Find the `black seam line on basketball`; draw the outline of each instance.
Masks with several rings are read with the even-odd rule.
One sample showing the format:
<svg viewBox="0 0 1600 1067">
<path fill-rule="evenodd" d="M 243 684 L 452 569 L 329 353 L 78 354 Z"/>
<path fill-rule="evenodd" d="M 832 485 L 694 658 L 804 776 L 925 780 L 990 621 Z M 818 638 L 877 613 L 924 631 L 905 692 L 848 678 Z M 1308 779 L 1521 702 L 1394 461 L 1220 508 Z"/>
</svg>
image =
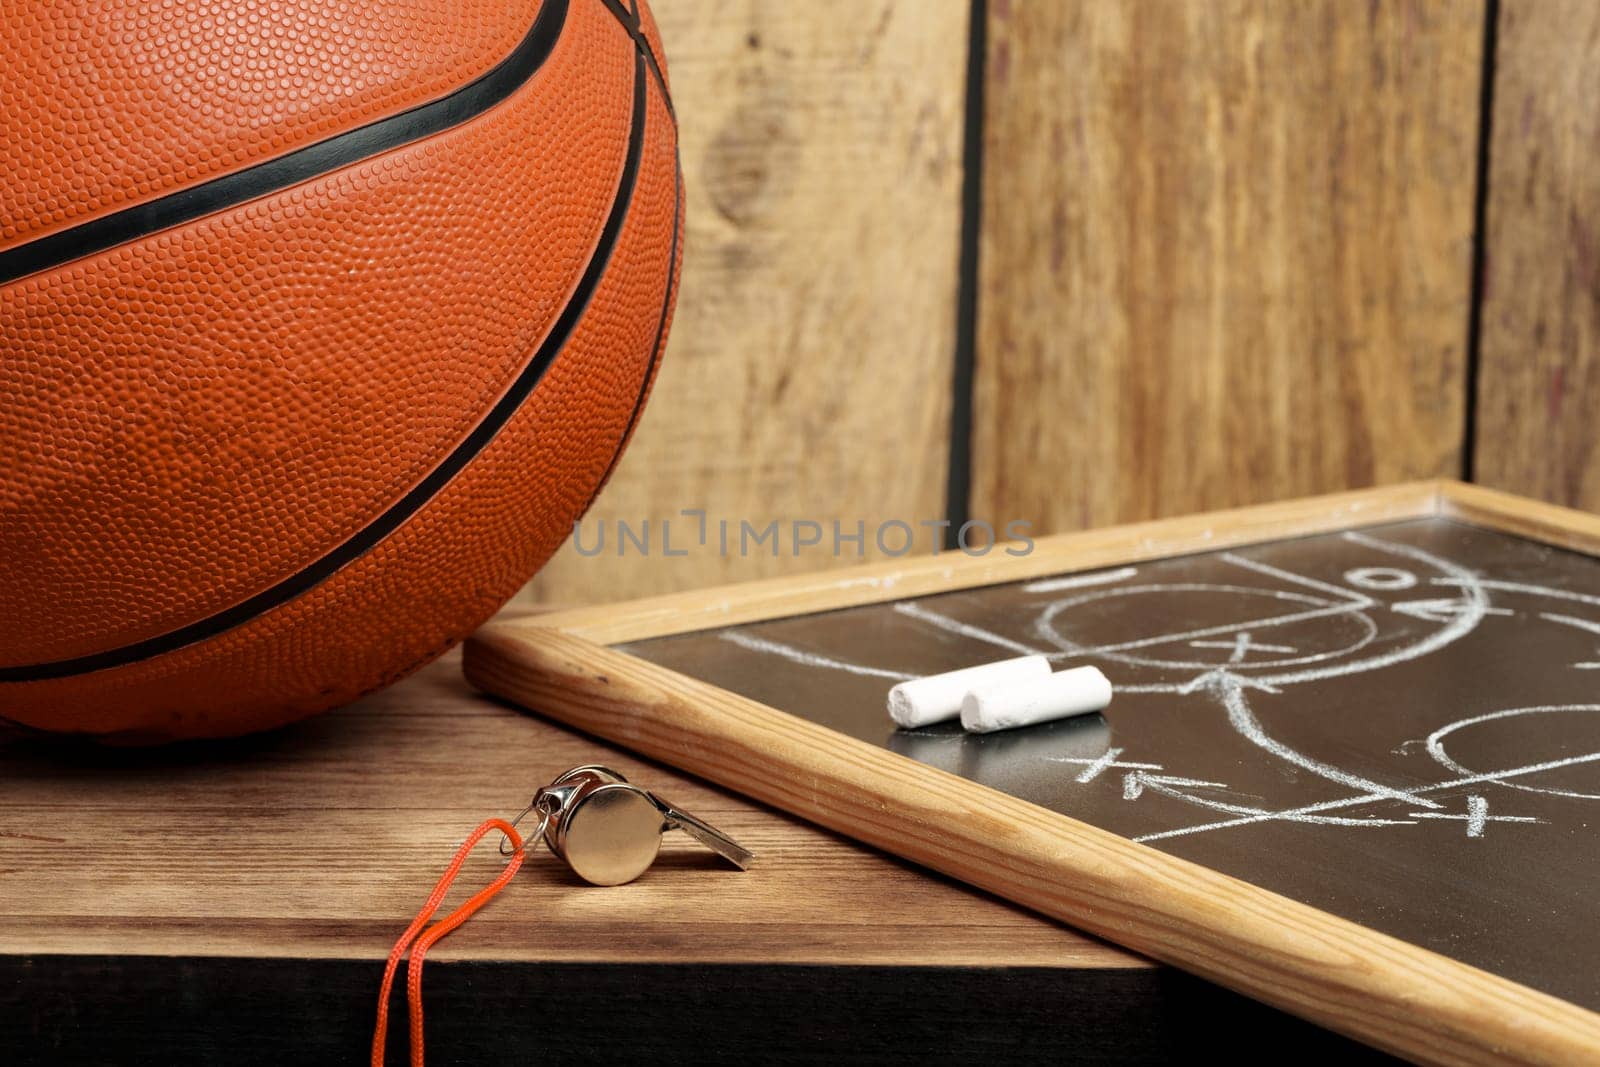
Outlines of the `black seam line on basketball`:
<svg viewBox="0 0 1600 1067">
<path fill-rule="evenodd" d="M 123 245 L 248 202 L 461 125 L 508 98 L 542 68 L 562 34 L 570 0 L 545 0 L 527 33 L 509 55 L 473 81 L 440 98 L 249 167 L 82 223 L 0 252 L 0 285 Z"/>
<path fill-rule="evenodd" d="M 587 507 L 592 505 L 606 485 L 619 463 L 644 407 L 645 401 L 662 356 L 662 342 L 678 282 L 678 244 L 680 239 L 682 180 L 681 162 L 675 158 L 674 213 L 672 235 L 669 251 L 667 285 L 651 351 L 650 361 L 640 386 L 628 422 L 604 474 L 590 497 Z"/>
<path fill-rule="evenodd" d="M 637 26 L 637 18 L 635 12 L 624 6 L 620 0 L 600 0 L 604 5 L 632 36 Z"/>
<path fill-rule="evenodd" d="M 228 609 L 168 633 L 118 648 L 63 660 L 30 665 L 0 667 L 0 682 L 25 682 L 64 677 L 117 667 L 161 655 L 227 632 L 307 592 L 382 542 L 432 499 L 491 442 L 517 412 L 574 333 L 607 270 L 635 192 L 644 143 L 648 79 L 646 61 L 636 53 L 630 130 L 625 159 L 610 212 L 594 251 L 572 297 L 527 366 L 463 442 L 409 492 L 356 534 L 302 571 Z"/>
<path fill-rule="evenodd" d="M 644 35 L 636 0 L 631 10 L 623 7 L 620 0 L 601 0 L 628 33 L 645 56 L 663 98 L 666 108 L 676 128 L 675 110 L 662 68 L 648 38 Z"/>
</svg>

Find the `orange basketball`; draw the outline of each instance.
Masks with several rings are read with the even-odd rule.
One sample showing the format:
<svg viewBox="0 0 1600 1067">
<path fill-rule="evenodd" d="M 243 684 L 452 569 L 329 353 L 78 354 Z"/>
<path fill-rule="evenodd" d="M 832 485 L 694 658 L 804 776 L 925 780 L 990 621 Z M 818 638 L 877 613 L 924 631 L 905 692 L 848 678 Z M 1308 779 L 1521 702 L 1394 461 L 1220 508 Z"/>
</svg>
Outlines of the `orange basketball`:
<svg viewBox="0 0 1600 1067">
<path fill-rule="evenodd" d="M 494 612 L 556 550 L 605 481 L 640 413 L 666 336 L 675 294 L 682 222 L 676 134 L 658 33 L 642 0 L 83 0 L 17 6 L 0 25 L 0 344 L 0 716 L 17 725 L 135 742 L 245 733 L 327 709 L 394 681 L 449 648 Z"/>
</svg>

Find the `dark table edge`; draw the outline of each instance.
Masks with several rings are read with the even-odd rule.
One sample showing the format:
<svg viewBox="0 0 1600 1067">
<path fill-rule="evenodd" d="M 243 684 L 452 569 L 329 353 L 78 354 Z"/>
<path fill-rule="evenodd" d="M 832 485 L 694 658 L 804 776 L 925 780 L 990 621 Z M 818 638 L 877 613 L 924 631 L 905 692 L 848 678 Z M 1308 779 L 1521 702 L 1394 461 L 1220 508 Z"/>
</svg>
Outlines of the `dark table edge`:
<svg viewBox="0 0 1600 1067">
<path fill-rule="evenodd" d="M 1091 968 L 758 964 L 568 963 L 434 960 L 424 981 L 429 1062 L 475 1064 L 504 1059 L 588 1063 L 624 1057 L 645 1063 L 954 1062 L 985 1056 L 1057 1057 L 1071 1063 L 1155 1063 L 1185 1061 L 1210 1053 L 1236 1060 L 1252 1048 L 1267 1059 L 1330 1052 L 1345 1062 L 1389 1062 L 1382 1056 L 1327 1031 L 1170 968 Z M 367 1058 L 382 967 L 369 959 L 0 954 L 0 1048 L 9 1064 L 208 1063 L 356 1063 Z M 406 1062 L 406 1014 L 403 977 L 391 1002 L 389 1062 Z"/>
</svg>

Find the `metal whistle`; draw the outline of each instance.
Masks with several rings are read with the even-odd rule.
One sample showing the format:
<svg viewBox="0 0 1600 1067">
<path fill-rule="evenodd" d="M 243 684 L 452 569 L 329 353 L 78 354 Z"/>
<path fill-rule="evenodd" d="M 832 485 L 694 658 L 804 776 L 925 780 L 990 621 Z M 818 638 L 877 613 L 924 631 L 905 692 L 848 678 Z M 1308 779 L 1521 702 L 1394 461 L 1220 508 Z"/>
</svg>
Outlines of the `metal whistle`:
<svg viewBox="0 0 1600 1067">
<path fill-rule="evenodd" d="M 583 879 L 595 885 L 620 885 L 638 878 L 652 865 L 659 851 L 662 835 L 672 829 L 682 830 L 741 870 L 748 868 L 754 855 L 720 831 L 686 812 L 675 809 L 650 792 L 630 783 L 620 774 L 604 766 L 590 765 L 570 769 L 537 793 L 531 806 L 544 816 L 544 838 L 549 848 Z"/>
</svg>

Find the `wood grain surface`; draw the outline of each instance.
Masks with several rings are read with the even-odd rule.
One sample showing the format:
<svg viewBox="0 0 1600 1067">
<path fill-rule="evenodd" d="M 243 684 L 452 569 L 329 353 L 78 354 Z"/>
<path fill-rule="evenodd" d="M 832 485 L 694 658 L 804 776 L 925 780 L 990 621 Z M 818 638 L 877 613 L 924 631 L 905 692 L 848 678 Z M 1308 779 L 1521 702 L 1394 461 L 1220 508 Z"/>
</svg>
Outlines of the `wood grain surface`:
<svg viewBox="0 0 1600 1067">
<path fill-rule="evenodd" d="M 669 835 L 658 865 L 635 884 L 603 890 L 581 884 L 542 849 L 495 903 L 440 945 L 430 958 L 511 961 L 965 965 L 1143 968 L 1146 961 L 730 793 L 471 693 L 453 654 L 411 679 L 351 707 L 268 735 L 222 744 L 118 751 L 12 739 L 0 751 L 0 954 L 141 954 L 382 960 L 465 834 L 485 816 L 514 814 L 537 787 L 573 765 L 603 762 L 736 837 L 759 855 L 751 872 L 731 872 L 680 834 Z M 486 845 L 467 864 L 456 900 L 492 878 L 501 861 Z"/>
<path fill-rule="evenodd" d="M 1475 459 L 1476 478 L 1486 484 L 1576 507 L 1600 510 L 1600 442 L 1594 430 L 1594 413 L 1600 405 L 1600 111 L 1594 104 L 1600 97 L 1600 7 L 1577 0 L 1502 0 L 1498 26 L 1490 162 Z"/>
<path fill-rule="evenodd" d="M 585 525 L 591 547 L 602 523 L 655 524 L 652 558 L 615 552 L 615 526 L 600 557 L 583 558 L 570 545 L 537 577 L 526 598 L 590 603 L 826 565 L 829 554 L 756 551 L 744 559 L 698 548 L 683 558 L 661 553 L 659 522 L 673 518 L 675 548 L 689 544 L 685 506 L 762 528 L 772 519 L 875 524 L 890 517 L 913 522 L 943 517 L 959 246 L 962 131 L 968 19 L 966 2 L 823 0 L 783 4 L 752 0 L 664 0 L 652 6 L 661 24 L 680 123 L 687 206 L 684 277 L 669 349 L 635 440 Z"/>
<path fill-rule="evenodd" d="M 1136 1 L 1043 3 L 996 0 L 989 5 L 972 513 L 1032 519 L 1041 533 L 1457 472 L 1462 443 L 1483 5 L 1479 2 L 1150 4 Z"/>
</svg>

